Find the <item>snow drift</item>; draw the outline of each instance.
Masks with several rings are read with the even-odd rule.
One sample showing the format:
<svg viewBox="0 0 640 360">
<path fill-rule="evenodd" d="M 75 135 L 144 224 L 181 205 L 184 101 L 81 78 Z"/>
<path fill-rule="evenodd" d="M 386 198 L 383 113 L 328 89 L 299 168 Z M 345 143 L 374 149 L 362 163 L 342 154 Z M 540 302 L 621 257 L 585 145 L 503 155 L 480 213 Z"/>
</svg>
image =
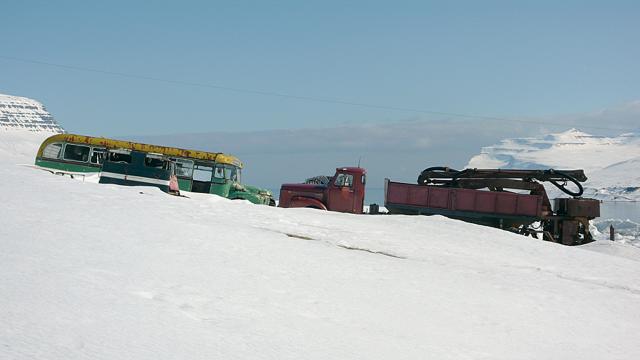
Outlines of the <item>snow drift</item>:
<svg viewBox="0 0 640 360">
<path fill-rule="evenodd" d="M 171 197 L 153 188 L 104 185 L 62 177 L 16 163 L 32 163 L 41 135 L 33 134 L 31 155 L 26 152 L 7 157 L 9 142 L 27 144 L 27 134 L 18 141 L 6 132 L 0 134 L 0 172 L 5 190 L 0 215 L 0 359 L 203 359 L 220 358 L 307 359 L 457 359 L 464 358 L 517 359 L 637 359 L 640 355 L 640 281 L 640 257 L 637 248 L 606 242 L 571 248 L 436 216 L 361 216 L 304 209 L 278 209 L 201 194 L 188 194 L 189 198 Z"/>
</svg>

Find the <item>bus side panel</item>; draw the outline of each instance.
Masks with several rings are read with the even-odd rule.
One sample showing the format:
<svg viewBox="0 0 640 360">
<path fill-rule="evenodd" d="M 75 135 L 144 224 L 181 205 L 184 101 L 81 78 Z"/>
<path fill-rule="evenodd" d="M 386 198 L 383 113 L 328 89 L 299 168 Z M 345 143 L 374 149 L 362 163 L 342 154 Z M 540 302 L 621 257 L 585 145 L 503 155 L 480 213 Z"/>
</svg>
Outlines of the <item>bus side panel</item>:
<svg viewBox="0 0 640 360">
<path fill-rule="evenodd" d="M 101 176 L 99 182 L 99 183 L 104 184 L 112 184 L 126 186 L 139 186 L 158 187 L 161 191 L 169 193 L 170 189 L 169 185 L 156 184 L 150 183 L 143 181 L 135 181 L 127 179 L 122 179 L 105 176 Z"/>
<path fill-rule="evenodd" d="M 270 198 L 246 191 L 235 191 L 231 188 L 229 195 L 229 199 L 238 199 L 247 200 L 255 204 L 265 205 L 269 205 Z"/>
<path fill-rule="evenodd" d="M 192 182 L 190 179 L 178 178 L 179 189 L 182 191 L 191 191 L 192 186 Z"/>
<path fill-rule="evenodd" d="M 215 194 L 223 197 L 228 198 L 229 196 L 231 184 L 230 182 L 226 182 L 221 184 L 219 184 L 212 182 L 210 188 L 210 192 L 211 194 Z"/>
<path fill-rule="evenodd" d="M 37 158 L 35 164 L 36 165 L 41 167 L 69 172 L 85 172 L 89 173 L 96 172 L 100 172 L 100 165 L 90 165 L 89 163 L 83 164 L 77 164 L 71 163 L 64 161 L 46 160 L 41 158 Z"/>
</svg>

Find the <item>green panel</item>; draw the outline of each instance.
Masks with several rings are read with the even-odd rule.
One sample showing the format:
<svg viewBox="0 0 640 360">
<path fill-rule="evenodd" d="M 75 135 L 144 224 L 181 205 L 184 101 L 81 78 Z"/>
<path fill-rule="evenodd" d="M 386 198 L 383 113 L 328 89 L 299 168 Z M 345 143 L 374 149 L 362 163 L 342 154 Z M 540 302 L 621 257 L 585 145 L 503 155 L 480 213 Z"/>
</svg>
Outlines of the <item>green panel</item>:
<svg viewBox="0 0 640 360">
<path fill-rule="evenodd" d="M 215 194 L 226 198 L 229 198 L 231 183 L 227 182 L 222 184 L 211 183 L 210 192 L 211 194 Z"/>
<path fill-rule="evenodd" d="M 99 183 L 104 184 L 114 184 L 126 186 L 145 186 L 156 187 L 163 191 L 168 193 L 170 190 L 169 186 L 162 185 L 158 184 L 151 184 L 147 182 L 141 181 L 135 181 L 120 179 L 116 179 L 102 176 L 100 179 Z"/>
<path fill-rule="evenodd" d="M 131 158 L 131 163 L 112 162 L 107 160 L 103 163 L 102 168 L 104 172 L 109 172 L 134 176 L 146 177 L 152 179 L 169 180 L 171 176 L 171 171 L 166 169 L 157 168 L 145 165 L 146 154 L 134 151 L 130 152 Z"/>
<path fill-rule="evenodd" d="M 100 167 L 96 165 L 92 165 L 86 164 L 87 165 L 69 163 L 58 161 L 54 161 L 46 160 L 38 158 L 35 163 L 38 166 L 54 170 L 58 170 L 68 172 L 84 172 L 89 173 L 96 172 L 100 172 Z"/>
<path fill-rule="evenodd" d="M 266 190 L 251 186 L 245 185 L 241 185 L 239 186 L 235 186 L 231 188 L 229 196 L 230 199 L 240 199 L 247 200 L 255 204 L 259 204 L 268 205 L 274 203 L 271 192 Z"/>
<path fill-rule="evenodd" d="M 190 179 L 183 179 L 179 178 L 178 180 L 179 188 L 180 190 L 185 191 L 191 191 L 191 189 L 192 183 Z"/>
</svg>

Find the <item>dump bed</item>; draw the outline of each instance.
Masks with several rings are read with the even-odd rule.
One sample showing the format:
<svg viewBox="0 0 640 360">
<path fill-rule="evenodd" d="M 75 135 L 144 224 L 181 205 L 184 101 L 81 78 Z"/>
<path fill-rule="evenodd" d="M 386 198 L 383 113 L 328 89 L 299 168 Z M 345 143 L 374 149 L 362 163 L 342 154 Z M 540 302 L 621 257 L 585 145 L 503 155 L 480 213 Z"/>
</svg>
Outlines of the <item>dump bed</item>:
<svg viewBox="0 0 640 360">
<path fill-rule="evenodd" d="M 540 218 L 542 214 L 543 197 L 539 195 L 520 194 L 508 192 L 500 192 L 427 185 L 408 184 L 395 182 L 385 179 L 385 206 L 390 213 L 409 214 L 439 214 L 459 218 L 488 218 L 523 219 Z"/>
</svg>

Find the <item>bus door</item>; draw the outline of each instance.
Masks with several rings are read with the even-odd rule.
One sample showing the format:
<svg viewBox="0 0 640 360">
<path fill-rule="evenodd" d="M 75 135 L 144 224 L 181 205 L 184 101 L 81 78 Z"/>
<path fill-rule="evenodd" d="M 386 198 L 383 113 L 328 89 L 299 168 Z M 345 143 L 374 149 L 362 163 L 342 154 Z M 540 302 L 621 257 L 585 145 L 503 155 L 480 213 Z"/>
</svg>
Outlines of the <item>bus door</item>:
<svg viewBox="0 0 640 360">
<path fill-rule="evenodd" d="M 194 163 L 193 173 L 192 192 L 203 193 L 210 193 L 212 182 L 211 184 L 213 173 L 214 168 L 212 165 L 200 163 Z"/>
<path fill-rule="evenodd" d="M 185 191 L 192 191 L 192 184 L 194 168 L 194 161 L 185 159 L 178 158 L 176 159 L 171 159 L 175 162 L 176 170 L 176 175 L 178 179 L 179 189 Z"/>
<path fill-rule="evenodd" d="M 225 166 L 221 164 L 216 164 L 214 169 L 212 183 L 211 193 L 214 194 L 225 197 L 228 197 L 230 191 L 231 183 L 228 178 L 229 173 Z"/>
</svg>

